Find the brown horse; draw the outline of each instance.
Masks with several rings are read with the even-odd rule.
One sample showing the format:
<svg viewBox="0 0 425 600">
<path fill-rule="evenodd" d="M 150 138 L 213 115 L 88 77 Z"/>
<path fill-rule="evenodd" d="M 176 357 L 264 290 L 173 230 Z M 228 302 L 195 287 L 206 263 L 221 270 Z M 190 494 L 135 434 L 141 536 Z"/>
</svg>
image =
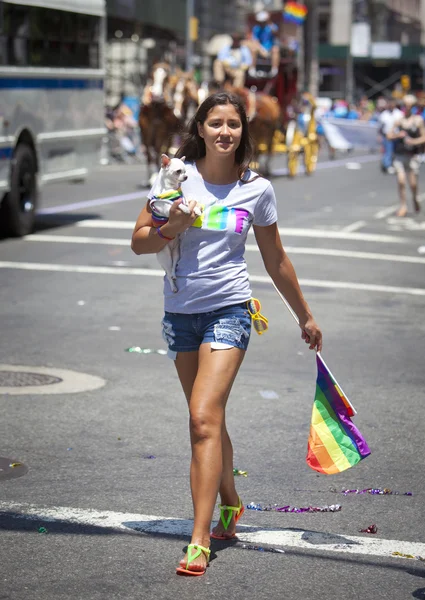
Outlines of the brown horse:
<svg viewBox="0 0 425 600">
<path fill-rule="evenodd" d="M 141 139 L 147 162 L 148 179 L 151 183 L 160 166 L 160 157 L 162 153 L 168 153 L 174 136 L 179 131 L 182 121 L 175 115 L 171 106 L 171 97 L 169 89 L 170 67 L 165 63 L 159 63 L 153 66 L 151 77 L 143 92 L 139 120 Z"/>
<path fill-rule="evenodd" d="M 192 106 L 197 107 L 197 87 L 191 75 L 179 70 L 172 74 L 170 66 L 166 63 L 158 63 L 153 66 L 151 78 L 144 89 L 139 119 L 139 127 L 147 161 L 148 175 L 149 180 L 152 181 L 160 167 L 160 157 L 162 153 L 169 154 L 175 137 L 182 131 Z"/>
<path fill-rule="evenodd" d="M 169 77 L 169 85 L 173 101 L 173 110 L 176 116 L 186 122 L 194 113 L 199 103 L 198 91 L 199 87 L 193 76 L 193 72 L 186 72 L 176 68 L 176 72 Z"/>
<path fill-rule="evenodd" d="M 230 90 L 243 101 L 250 122 L 249 128 L 254 144 L 254 150 L 253 163 L 258 164 L 258 170 L 265 175 L 270 175 L 270 162 L 273 150 L 273 140 L 275 132 L 281 125 L 281 109 L 277 99 L 274 97 L 262 92 L 252 92 L 245 88 L 234 88 Z M 265 157 L 264 163 L 260 165 L 260 157 Z"/>
</svg>

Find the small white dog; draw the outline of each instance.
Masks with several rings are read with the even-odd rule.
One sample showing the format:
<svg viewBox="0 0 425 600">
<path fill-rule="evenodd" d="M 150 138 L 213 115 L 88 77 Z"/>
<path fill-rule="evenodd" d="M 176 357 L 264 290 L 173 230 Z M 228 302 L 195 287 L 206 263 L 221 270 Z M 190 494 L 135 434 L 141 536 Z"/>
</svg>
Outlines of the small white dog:
<svg viewBox="0 0 425 600">
<path fill-rule="evenodd" d="M 178 209 L 187 214 L 191 213 L 187 201 L 183 196 L 181 190 L 181 183 L 187 180 L 186 168 L 184 163 L 185 157 L 181 159 L 175 158 L 169 158 L 166 154 L 162 154 L 161 159 L 161 168 L 158 175 L 155 192 L 155 196 L 150 200 L 149 205 L 152 211 L 152 218 L 155 226 L 160 226 L 164 224 L 168 221 L 171 205 L 176 199 L 183 198 Z M 157 255 L 158 261 L 163 268 L 170 283 L 173 293 L 178 291 L 176 283 L 176 268 L 180 255 L 180 243 L 179 234 L 174 239 L 167 244 Z M 199 207 L 195 207 L 194 213 L 200 216 L 202 211 Z"/>
</svg>

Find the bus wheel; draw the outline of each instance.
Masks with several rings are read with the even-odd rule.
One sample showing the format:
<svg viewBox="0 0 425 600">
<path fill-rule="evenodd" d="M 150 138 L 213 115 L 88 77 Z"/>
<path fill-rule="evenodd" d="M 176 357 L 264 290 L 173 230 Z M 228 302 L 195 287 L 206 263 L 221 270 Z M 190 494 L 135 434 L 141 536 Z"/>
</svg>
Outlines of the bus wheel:
<svg viewBox="0 0 425 600">
<path fill-rule="evenodd" d="M 34 227 L 37 198 L 36 167 L 36 163 L 34 153 L 28 145 L 20 143 L 16 149 L 12 167 L 11 182 L 11 190 L 7 193 L 3 202 L 2 208 L 4 212 L 3 216 L 9 234 L 20 237 L 31 233 Z"/>
</svg>

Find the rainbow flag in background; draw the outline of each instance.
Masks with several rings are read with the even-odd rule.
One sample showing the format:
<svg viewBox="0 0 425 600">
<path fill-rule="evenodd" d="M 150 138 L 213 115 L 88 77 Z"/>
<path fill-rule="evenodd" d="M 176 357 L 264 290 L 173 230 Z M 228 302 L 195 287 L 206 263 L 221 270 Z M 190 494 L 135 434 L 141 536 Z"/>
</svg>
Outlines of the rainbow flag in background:
<svg viewBox="0 0 425 600">
<path fill-rule="evenodd" d="M 299 25 L 303 23 L 309 10 L 307 8 L 304 4 L 297 2 L 287 2 L 284 7 L 283 13 L 283 17 L 285 21 L 291 22 L 295 23 Z"/>
<path fill-rule="evenodd" d="M 339 386 L 327 367 L 319 353 L 316 353 L 317 373 L 316 392 L 314 401 L 306 461 L 311 468 L 325 474 L 335 474 L 343 471 L 355 465 L 371 453 L 369 448 L 364 438 L 351 420 L 351 416 L 355 415 L 355 410 Z"/>
</svg>

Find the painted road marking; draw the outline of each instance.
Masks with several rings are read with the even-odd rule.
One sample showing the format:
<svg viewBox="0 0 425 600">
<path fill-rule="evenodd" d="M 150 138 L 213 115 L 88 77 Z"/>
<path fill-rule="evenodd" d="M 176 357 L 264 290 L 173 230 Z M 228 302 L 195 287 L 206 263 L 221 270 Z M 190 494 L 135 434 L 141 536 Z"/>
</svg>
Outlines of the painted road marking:
<svg viewBox="0 0 425 600">
<path fill-rule="evenodd" d="M 379 211 L 375 214 L 375 219 L 382 219 L 396 212 L 400 205 L 396 204 L 389 207 L 383 209 Z M 425 193 L 421 193 L 423 194 L 419 194 L 417 198 L 419 203 L 420 203 L 425 200 Z M 398 218 L 398 221 L 400 221 L 400 218 Z"/>
<path fill-rule="evenodd" d="M 328 169 L 336 167 L 345 166 L 352 163 L 352 158 L 343 158 L 343 159 L 320 162 L 318 162 L 316 166 L 316 170 L 321 170 Z M 375 155 L 368 155 L 364 156 L 356 157 L 357 163 L 364 163 L 375 162 L 380 158 Z M 273 176 L 288 175 L 288 168 L 281 168 L 279 169 L 273 169 L 271 175 Z M 305 174 L 305 169 L 302 164 L 300 167 L 300 173 Z"/>
<path fill-rule="evenodd" d="M 41 209 L 37 211 L 37 214 L 44 215 L 55 214 L 98 206 L 114 204 L 144 198 L 146 198 L 146 194 L 150 188 L 146 188 L 134 193 L 132 193 L 110 197 L 106 197 L 74 203 Z"/>
<path fill-rule="evenodd" d="M 127 275 L 165 277 L 162 270 L 138 268 L 121 267 L 106 267 L 82 265 L 55 264 L 43 263 L 0 261 L 0 268 L 34 271 L 66 272 L 92 274 Z M 316 288 L 340 289 L 375 292 L 380 293 L 402 294 L 416 296 L 425 296 L 425 288 L 417 288 L 403 287 L 335 281 L 307 279 L 300 278 L 299 282 L 301 286 Z M 272 284 L 270 278 L 266 276 L 260 276 L 250 275 L 251 282 Z"/>
<path fill-rule="evenodd" d="M 306 237 L 328 239 L 336 239 L 348 241 L 364 241 L 381 243 L 395 243 L 412 242 L 409 238 L 391 235 L 359 233 L 357 232 L 335 231 L 324 229 L 290 228 L 281 227 L 278 230 L 281 236 L 296 237 Z M 125 229 L 134 230 L 134 221 L 115 221 L 96 219 L 87 219 L 74 224 L 78 227 L 90 228 Z M 255 233 L 250 229 L 249 234 L 253 235 Z"/>
<path fill-rule="evenodd" d="M 415 256 L 377 253 L 372 253 L 356 251 L 348 251 L 332 249 L 285 246 L 285 251 L 289 254 L 314 255 L 338 257 L 369 260 L 377 260 L 395 262 L 399 262 L 417 264 L 425 264 L 425 259 Z M 258 250 L 258 246 L 252 245 L 247 245 L 246 248 L 251 250 L 256 249 Z"/>
<path fill-rule="evenodd" d="M 36 234 L 32 234 L 24 237 L 24 241 L 33 241 L 53 243 L 64 243 L 87 244 L 112 245 L 117 246 L 127 246 L 130 250 L 131 238 L 126 239 L 108 238 L 85 237 L 81 236 L 52 235 Z"/>
<path fill-rule="evenodd" d="M 48 525 L 59 521 L 66 530 L 66 523 L 114 530 L 134 534 L 161 534 L 190 537 L 194 521 L 177 518 L 149 515 L 64 507 L 40 507 L 28 504 L 0 502 L 0 516 L 11 519 L 34 521 Z M 425 543 L 355 536 L 297 529 L 270 529 L 259 526 L 239 525 L 238 530 L 238 539 L 243 543 L 265 544 L 277 547 L 296 548 L 324 552 L 333 552 L 385 557 L 392 557 L 393 551 L 416 556 L 425 556 Z"/>
<path fill-rule="evenodd" d="M 396 211 L 399 205 L 392 205 L 392 206 L 382 209 L 375 214 L 374 217 L 376 219 L 382 219 L 393 213 Z"/>
<path fill-rule="evenodd" d="M 375 253 L 330 249 L 299 247 L 293 247 L 285 246 L 286 253 L 309 255 L 316 255 L 348 258 L 370 260 L 376 260 L 417 264 L 425 264 L 425 258 L 415 256 Z M 53 243 L 97 244 L 102 245 L 125 246 L 130 248 L 130 240 L 117 238 L 104 238 L 80 236 L 33 234 L 22 238 L 26 241 L 31 241 Z M 246 251 L 259 251 L 258 246 L 247 244 Z"/>
<path fill-rule="evenodd" d="M 400 229 L 408 231 L 425 231 L 425 221 L 418 221 L 413 218 L 409 217 L 400 219 L 396 217 L 387 219 L 387 224 L 391 226 L 392 225 L 397 225 Z"/>
<path fill-rule="evenodd" d="M 353 232 L 367 225 L 366 221 L 360 220 L 362 221 L 358 221 L 351 224 L 342 228 L 341 231 L 349 232 Z"/>
<path fill-rule="evenodd" d="M 133 230 L 136 222 L 130 221 L 102 220 L 103 219 L 89 219 L 76 222 L 75 225 L 78 227 L 90 228 L 111 229 L 122 229 Z"/>
</svg>

